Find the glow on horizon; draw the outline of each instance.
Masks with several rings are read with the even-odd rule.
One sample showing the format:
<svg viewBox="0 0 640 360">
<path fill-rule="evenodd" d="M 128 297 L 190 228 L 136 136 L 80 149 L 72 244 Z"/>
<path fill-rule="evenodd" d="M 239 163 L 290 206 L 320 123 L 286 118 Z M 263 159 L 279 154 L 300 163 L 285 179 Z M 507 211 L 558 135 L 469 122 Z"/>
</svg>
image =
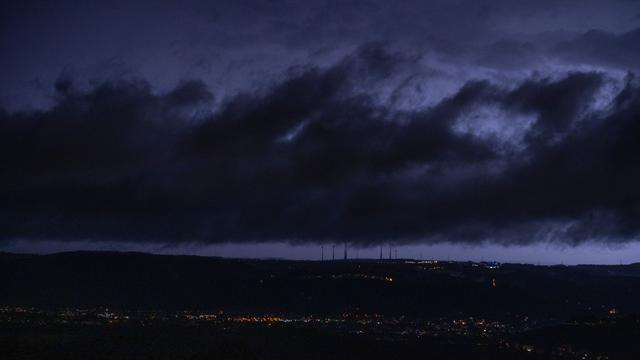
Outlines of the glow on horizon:
<svg viewBox="0 0 640 360">
<path fill-rule="evenodd" d="M 486 243 L 475 245 L 443 243 L 429 245 L 425 244 L 401 245 L 383 245 L 383 258 L 388 259 L 390 246 L 393 247 L 392 255 L 395 259 L 395 249 L 399 258 L 465 261 L 497 261 L 505 263 L 525 263 L 545 265 L 560 264 L 572 265 L 579 264 L 625 264 L 640 262 L 640 241 L 617 245 L 592 243 L 572 247 L 553 243 L 540 243 L 522 246 L 518 245 L 506 246 Z M 208 244 L 192 243 L 169 244 L 151 243 L 77 241 L 33 241 L 17 240 L 0 244 L 0 251 L 19 253 L 29 253 L 46 254 L 59 252 L 84 250 L 93 251 L 133 251 L 157 254 L 178 255 L 218 256 L 230 258 L 276 258 L 296 260 L 321 260 L 321 244 L 290 244 L 285 242 L 267 243 L 225 243 L 212 245 Z M 380 255 L 380 247 L 354 247 L 348 246 L 348 255 L 350 259 L 361 258 L 378 259 Z M 335 243 L 335 259 L 343 259 L 344 244 Z M 324 243 L 324 260 L 330 260 L 332 255 L 332 244 Z"/>
</svg>

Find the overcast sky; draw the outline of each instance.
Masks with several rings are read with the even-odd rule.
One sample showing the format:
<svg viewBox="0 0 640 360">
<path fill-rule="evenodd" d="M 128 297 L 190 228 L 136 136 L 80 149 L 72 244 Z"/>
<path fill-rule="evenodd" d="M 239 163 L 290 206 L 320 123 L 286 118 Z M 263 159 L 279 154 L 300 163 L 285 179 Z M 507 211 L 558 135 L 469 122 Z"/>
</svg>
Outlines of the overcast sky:
<svg viewBox="0 0 640 360">
<path fill-rule="evenodd" d="M 313 258 L 320 244 L 347 243 L 374 257 L 379 246 L 398 246 L 406 257 L 453 256 L 474 259 L 482 254 L 509 261 L 546 262 L 635 262 L 640 231 L 640 83 L 640 0 L 438 1 L 198 1 L 25 1 L 3 2 L 0 11 L 0 250 L 35 252 L 96 248 L 174 252 L 247 256 Z"/>
</svg>

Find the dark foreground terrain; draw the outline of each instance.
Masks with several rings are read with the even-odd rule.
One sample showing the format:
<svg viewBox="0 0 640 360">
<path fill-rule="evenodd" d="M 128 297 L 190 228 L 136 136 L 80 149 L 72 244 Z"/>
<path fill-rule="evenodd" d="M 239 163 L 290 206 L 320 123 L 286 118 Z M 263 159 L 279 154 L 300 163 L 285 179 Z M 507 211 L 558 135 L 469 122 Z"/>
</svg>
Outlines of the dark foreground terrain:
<svg viewBox="0 0 640 360">
<path fill-rule="evenodd" d="M 118 253 L 77 252 L 42 256 L 30 255 L 0 254 L 0 358 L 195 359 L 488 359 L 640 359 L 640 266 L 544 266 L 404 260 L 299 261 L 222 259 L 216 258 Z"/>
</svg>

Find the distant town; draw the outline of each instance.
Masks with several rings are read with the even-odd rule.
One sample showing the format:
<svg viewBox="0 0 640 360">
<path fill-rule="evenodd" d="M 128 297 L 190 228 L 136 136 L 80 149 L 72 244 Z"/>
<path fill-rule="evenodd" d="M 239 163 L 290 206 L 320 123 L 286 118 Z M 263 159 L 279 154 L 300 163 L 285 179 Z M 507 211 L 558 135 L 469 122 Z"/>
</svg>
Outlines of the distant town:
<svg viewBox="0 0 640 360">
<path fill-rule="evenodd" d="M 126 359 L 130 347 L 157 348 L 163 335 L 188 339 L 178 348 L 162 348 L 162 353 L 183 357 L 201 353 L 218 354 L 222 351 L 232 351 L 231 358 L 279 358 L 288 354 L 302 356 L 306 348 L 344 342 L 344 354 L 331 354 L 331 347 L 315 353 L 324 357 L 347 358 L 354 354 L 375 358 L 389 358 L 388 352 L 402 351 L 402 358 L 417 358 L 426 352 L 434 357 L 461 356 L 524 359 L 630 359 L 637 354 L 628 339 L 640 334 L 640 266 L 636 264 L 617 266 L 546 266 L 503 264 L 493 261 L 471 262 L 401 259 L 362 259 L 323 261 L 244 260 L 185 256 L 164 256 L 135 253 L 76 252 L 47 255 L 0 254 L 0 326 L 3 351 L 14 357 L 18 354 L 82 357 L 91 349 L 63 344 L 93 343 Z M 289 344 L 286 353 L 273 345 L 278 343 Z M 293 338 L 301 345 L 297 347 L 290 345 Z M 143 345 L 129 343 L 138 338 Z"/>
</svg>

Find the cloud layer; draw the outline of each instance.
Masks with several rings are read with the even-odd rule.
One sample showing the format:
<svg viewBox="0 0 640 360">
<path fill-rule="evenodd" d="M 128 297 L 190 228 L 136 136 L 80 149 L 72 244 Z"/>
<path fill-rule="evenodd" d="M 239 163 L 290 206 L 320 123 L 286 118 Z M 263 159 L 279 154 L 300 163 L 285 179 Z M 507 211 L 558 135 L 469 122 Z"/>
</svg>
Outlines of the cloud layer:
<svg viewBox="0 0 640 360">
<path fill-rule="evenodd" d="M 640 142 L 640 86 L 632 74 L 621 80 L 602 72 L 569 72 L 552 76 L 533 75 L 510 86 L 491 80 L 469 81 L 449 95 L 427 106 L 395 107 L 393 93 L 420 98 L 422 88 L 397 78 L 416 62 L 415 56 L 387 50 L 378 44 L 369 44 L 329 66 L 299 66 L 290 69 L 285 77 L 269 85 L 227 98 L 212 112 L 215 96 L 202 81 L 183 82 L 169 92 L 155 92 L 147 81 L 136 79 L 106 81 L 84 90 L 61 78 L 56 84 L 53 108 L 29 112 L 0 112 L 0 239 L 20 239 L 237 242 L 286 240 L 291 242 L 344 241 L 363 245 L 387 242 L 491 242 L 517 244 L 549 240 L 574 244 L 589 241 L 622 242 L 637 239 L 640 232 Z M 384 91 L 392 96 L 377 96 Z"/>
<path fill-rule="evenodd" d="M 378 0 L 339 1 L 333 0 L 301 1 L 279 0 L 140 0 L 135 2 L 122 0 L 60 1 L 24 0 L 3 2 L 0 6 L 0 90 L 0 105 L 10 109 L 45 108 L 52 104 L 50 89 L 61 72 L 73 76 L 78 87 L 126 75 L 147 79 L 158 91 L 167 92 L 179 81 L 186 78 L 200 78 L 216 93 L 219 100 L 277 79 L 289 67 L 299 65 L 327 66 L 365 43 L 377 42 L 423 55 L 423 62 L 440 73 L 446 87 L 450 81 L 457 87 L 462 83 L 491 73 L 510 82 L 512 77 L 537 71 L 543 73 L 557 71 L 559 67 L 610 67 L 624 71 L 638 70 L 637 29 L 639 25 L 640 2 L 631 0 L 523 0 L 516 3 L 504 0 L 433 0 L 429 1 L 411 0 L 394 1 Z"/>
</svg>

